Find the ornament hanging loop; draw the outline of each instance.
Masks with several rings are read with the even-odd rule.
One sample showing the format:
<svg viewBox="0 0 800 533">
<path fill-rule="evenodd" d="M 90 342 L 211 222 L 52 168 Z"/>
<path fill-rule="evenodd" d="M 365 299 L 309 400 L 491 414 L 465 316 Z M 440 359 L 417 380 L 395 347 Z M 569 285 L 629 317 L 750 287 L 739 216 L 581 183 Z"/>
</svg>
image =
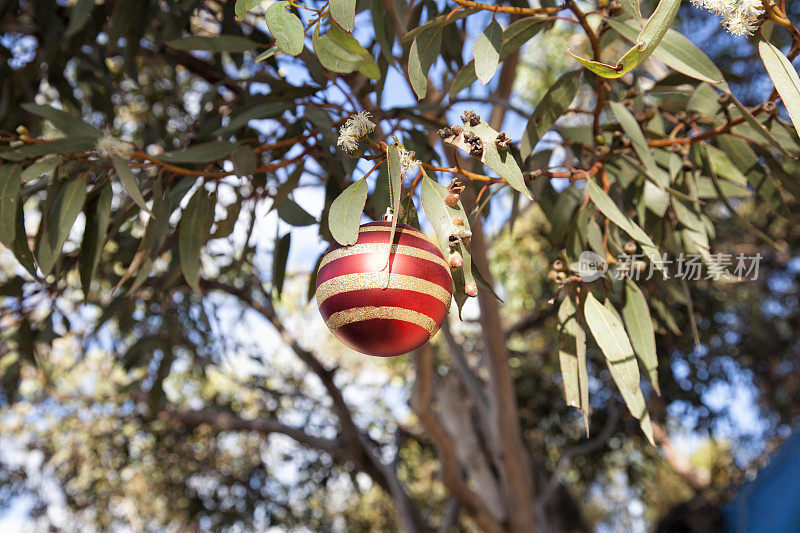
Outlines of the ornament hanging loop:
<svg viewBox="0 0 800 533">
<path fill-rule="evenodd" d="M 394 214 L 392 208 L 388 205 L 386 211 L 383 217 L 383 221 L 392 222 L 394 219 Z"/>
</svg>

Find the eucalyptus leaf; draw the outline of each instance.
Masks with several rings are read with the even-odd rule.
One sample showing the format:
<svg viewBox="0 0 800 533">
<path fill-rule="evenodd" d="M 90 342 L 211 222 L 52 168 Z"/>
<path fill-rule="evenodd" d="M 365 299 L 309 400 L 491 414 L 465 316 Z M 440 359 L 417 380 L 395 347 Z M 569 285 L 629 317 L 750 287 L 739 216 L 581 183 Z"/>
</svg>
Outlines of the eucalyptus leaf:
<svg viewBox="0 0 800 533">
<path fill-rule="evenodd" d="M 286 268 L 291 242 L 291 233 L 287 233 L 276 240 L 273 251 L 272 282 L 273 293 L 278 297 L 281 295 L 285 279 Z"/>
<path fill-rule="evenodd" d="M 70 10 L 70 19 L 66 30 L 63 35 L 66 37 L 71 37 L 84 28 L 95 5 L 95 0 L 77 0 Z"/>
<path fill-rule="evenodd" d="M 128 163 L 117 154 L 112 154 L 111 158 L 116 173 L 132 200 L 144 211 L 150 214 L 151 213 L 139 188 L 136 178 L 133 174 Z"/>
<path fill-rule="evenodd" d="M 349 73 L 358 70 L 364 62 L 364 57 L 359 54 L 348 49 L 341 44 L 326 36 L 319 36 L 319 26 L 314 31 L 312 38 L 312 42 L 315 54 L 324 68 L 333 72 L 344 73 Z"/>
<path fill-rule="evenodd" d="M 687 38 L 673 29 L 669 29 L 665 34 L 661 42 L 653 52 L 653 57 L 663 62 L 673 69 L 693 78 L 706 82 L 715 84 L 723 91 L 729 90 L 721 72 L 711 59 Z M 638 22 L 631 20 L 624 22 L 610 17 L 607 22 L 615 31 L 631 42 L 636 42 L 640 31 L 641 17 Z"/>
<path fill-rule="evenodd" d="M 758 44 L 759 54 L 786 108 L 796 130 L 800 136 L 800 77 L 790 61 L 779 49 L 770 42 L 762 40 Z"/>
<path fill-rule="evenodd" d="M 178 245 L 181 269 L 188 284 L 197 292 L 202 292 L 199 285 L 200 275 L 200 253 L 203 246 L 208 239 L 210 229 L 214 215 L 214 203 L 205 188 L 201 186 L 195 192 L 183 211 L 178 228 Z"/>
<path fill-rule="evenodd" d="M 446 188 L 425 175 L 421 183 L 421 196 L 423 209 L 436 234 L 439 246 L 445 258 L 449 258 L 454 251 L 462 255 L 463 267 L 450 269 L 453 282 L 453 296 L 460 313 L 467 298 L 464 288 L 466 283 L 475 283 L 472 271 L 471 253 L 468 247 L 462 242 L 451 248 L 449 239 L 451 235 L 458 233 L 459 229 L 469 230 L 467 215 L 460 201 L 453 207 L 446 206 L 445 199 L 449 193 Z M 456 227 L 453 221 L 454 217 L 461 217 L 464 225 Z"/>
<path fill-rule="evenodd" d="M 596 60 L 587 60 L 576 55 L 569 50 L 566 51 L 588 69 L 602 77 L 611 79 L 620 78 L 638 66 L 652 54 L 661 41 L 671 25 L 677 13 L 681 0 L 660 0 L 654 12 L 637 37 L 634 46 L 618 60 L 615 65 L 606 64 Z"/>
<path fill-rule="evenodd" d="M 285 198 L 280 204 L 277 209 L 279 217 L 287 223 L 296 227 L 303 227 L 318 223 L 316 219 L 298 204 L 290 198 Z"/>
<path fill-rule="evenodd" d="M 441 23 L 427 26 L 413 41 L 409 52 L 408 71 L 409 78 L 413 89 L 419 100 L 424 98 L 427 93 L 428 73 L 437 58 L 440 49 L 443 31 Z"/>
<path fill-rule="evenodd" d="M 69 235 L 71 228 L 82 209 L 86 196 L 86 185 L 82 179 L 73 179 L 56 185 L 51 191 L 55 196 L 49 203 L 49 209 L 43 221 L 43 226 L 40 231 L 37 249 L 37 255 L 39 267 L 46 276 L 51 272 Z"/>
<path fill-rule="evenodd" d="M 328 223 L 331 234 L 338 243 L 344 246 L 355 244 L 358 239 L 360 222 L 368 194 L 368 185 L 364 177 L 349 186 L 335 199 L 331 205 L 328 217 Z"/>
<path fill-rule="evenodd" d="M 189 51 L 194 50 L 201 50 L 217 52 L 241 53 L 255 50 L 259 44 L 245 37 L 234 35 L 216 35 L 214 36 L 195 36 L 176 39 L 168 41 L 166 45 L 172 48 Z"/>
<path fill-rule="evenodd" d="M 305 37 L 303 24 L 299 18 L 288 10 L 289 2 L 285 1 L 278 1 L 268 7 L 265 14 L 266 22 L 270 32 L 275 38 L 276 45 L 285 53 L 295 56 L 300 54 L 304 47 L 304 41 Z"/>
<path fill-rule="evenodd" d="M 20 175 L 21 171 L 18 165 L 5 164 L 0 166 L 0 242 L 7 248 L 12 249 L 16 232 L 16 217 L 19 200 L 21 185 Z"/>
<path fill-rule="evenodd" d="M 502 28 L 494 18 L 476 40 L 473 47 L 474 68 L 477 76 L 483 85 L 487 84 L 493 76 L 499 63 L 503 34 Z"/>
<path fill-rule="evenodd" d="M 61 139 L 16 147 L 0 152 L 0 158 L 13 161 L 18 161 L 36 158 L 50 154 L 69 154 L 88 151 L 94 148 L 96 141 L 96 137 L 70 137 Z"/>
<path fill-rule="evenodd" d="M 569 291 L 559 307 L 558 313 L 559 361 L 562 375 L 566 404 L 582 411 L 587 434 L 589 430 L 588 417 L 590 409 L 589 398 L 588 370 L 586 360 L 586 333 L 583 326 L 583 322 L 573 301 L 573 291 Z"/>
<path fill-rule="evenodd" d="M 236 176 L 242 177 L 251 176 L 258 171 L 259 165 L 257 157 L 249 145 L 238 145 L 231 155 L 231 159 Z"/>
<path fill-rule="evenodd" d="M 27 103 L 25 103 L 20 106 L 30 113 L 37 115 L 51 121 L 53 125 L 69 137 L 79 138 L 84 137 L 96 139 L 103 135 L 101 131 L 64 111 L 50 106 Z"/>
<path fill-rule="evenodd" d="M 649 379 L 656 393 L 660 395 L 657 369 L 658 363 L 656 349 L 655 333 L 653 327 L 653 322 L 646 299 L 638 285 L 629 278 L 625 278 L 625 302 L 622 308 L 622 314 L 634 351 L 648 374 Z"/>
<path fill-rule="evenodd" d="M 565 72 L 548 90 L 536 106 L 526 126 L 520 145 L 520 151 L 522 159 L 527 159 L 546 132 L 552 128 L 558 118 L 562 116 L 575 97 L 580 86 L 580 70 Z"/>
<path fill-rule="evenodd" d="M 211 141 L 192 146 L 183 150 L 172 151 L 163 153 L 156 158 L 160 160 L 169 163 L 206 163 L 226 158 L 232 153 L 236 146 L 235 144 L 225 142 Z"/>
<path fill-rule="evenodd" d="M 356 0 L 330 0 L 329 6 L 331 15 L 336 23 L 348 32 L 352 32 L 354 28 L 354 20 L 356 12 Z"/>
<path fill-rule="evenodd" d="M 35 162 L 21 172 L 21 180 L 24 182 L 32 181 L 46 174 L 51 174 L 57 167 L 61 163 L 62 159 L 60 156 L 48 156 Z"/>
<path fill-rule="evenodd" d="M 85 295 L 89 296 L 91 282 L 96 270 L 101 254 L 111 216 L 111 207 L 113 196 L 113 191 L 110 184 L 106 183 L 100 190 L 86 205 L 84 209 L 86 221 L 81 249 L 79 269 L 82 287 Z"/>
</svg>

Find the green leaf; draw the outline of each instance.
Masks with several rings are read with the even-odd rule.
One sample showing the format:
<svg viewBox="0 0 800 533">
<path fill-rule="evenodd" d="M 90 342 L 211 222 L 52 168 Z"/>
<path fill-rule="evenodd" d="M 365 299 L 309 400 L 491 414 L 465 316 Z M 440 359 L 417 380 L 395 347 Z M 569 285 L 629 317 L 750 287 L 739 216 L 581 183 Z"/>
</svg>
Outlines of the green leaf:
<svg viewBox="0 0 800 533">
<path fill-rule="evenodd" d="M 287 223 L 296 227 L 302 227 L 312 225 L 318 223 L 315 218 L 293 200 L 290 198 L 285 198 L 280 204 L 277 209 L 279 217 Z"/>
<path fill-rule="evenodd" d="M 86 186 L 82 179 L 75 179 L 56 185 L 55 196 L 49 204 L 49 209 L 43 221 L 43 226 L 40 230 L 39 240 L 37 248 L 37 256 L 40 269 L 46 275 L 50 273 L 54 266 L 68 237 L 73 224 L 81 211 L 86 197 Z"/>
<path fill-rule="evenodd" d="M 493 76 L 499 63 L 503 34 L 502 28 L 497 21 L 493 19 L 490 23 L 477 38 L 473 47 L 474 66 L 477 77 L 483 85 L 487 84 Z"/>
<path fill-rule="evenodd" d="M 640 425 L 648 440 L 654 445 L 651 425 L 644 399 L 639 383 L 639 370 L 633 350 L 621 321 L 616 311 L 603 305 L 594 296 L 588 291 L 584 305 L 584 317 L 595 340 L 606 358 L 606 363 L 619 390 L 631 414 L 640 421 Z"/>
<path fill-rule="evenodd" d="M 387 149 L 387 166 L 389 178 L 389 185 L 390 199 L 392 207 L 392 223 L 389 238 L 387 242 L 386 252 L 384 260 L 384 268 L 388 267 L 391 251 L 391 245 L 394 241 L 397 223 L 399 218 L 399 213 L 400 201 L 402 194 L 402 186 L 403 176 L 400 165 L 399 147 L 395 144 L 391 144 Z M 387 275 L 391 274 L 391 270 L 387 270 Z M 389 282 L 387 278 L 387 287 Z"/>
<path fill-rule="evenodd" d="M 159 160 L 169 163 L 206 163 L 226 158 L 232 153 L 236 146 L 235 144 L 226 142 L 212 141 L 195 145 L 183 150 L 165 152 L 158 156 Z"/>
<path fill-rule="evenodd" d="M 71 9 L 70 12 L 70 20 L 64 35 L 66 37 L 71 37 L 83 29 L 87 22 L 90 14 L 95 5 L 95 0 L 78 0 Z"/>
<path fill-rule="evenodd" d="M 210 238 L 215 239 L 228 237 L 232 234 L 239 217 L 242 205 L 242 201 L 238 199 L 230 203 L 226 208 L 226 216 L 224 219 L 217 221 L 217 228 Z"/>
<path fill-rule="evenodd" d="M 152 215 L 139 188 L 135 177 L 127 162 L 115 153 L 111 155 L 112 160 L 115 171 L 121 182 L 131 198 L 142 210 Z"/>
<path fill-rule="evenodd" d="M 650 18 L 636 39 L 636 44 L 614 65 L 606 64 L 599 61 L 593 61 L 582 58 L 574 54 L 569 49 L 566 51 L 588 69 L 600 76 L 606 78 L 620 78 L 638 66 L 654 52 L 674 20 L 680 4 L 680 0 L 661 0 Z"/>
<path fill-rule="evenodd" d="M 587 324 L 595 340 L 607 359 L 617 370 L 615 380 L 619 378 L 618 385 L 630 392 L 636 392 L 639 388 L 639 372 L 633 349 L 622 323 L 617 316 L 598 301 L 589 291 L 584 304 L 584 316 Z"/>
<path fill-rule="evenodd" d="M 514 22 L 508 26 L 503 33 L 503 38 L 500 50 L 500 59 L 501 61 L 507 57 L 541 31 L 545 26 L 544 21 L 535 17 L 527 17 Z M 452 100 L 462 90 L 469 86 L 477 80 L 474 60 L 470 60 L 467 64 L 458 71 L 451 85 L 449 93 Z"/>
<path fill-rule="evenodd" d="M 234 6 L 235 13 L 235 17 L 237 21 L 242 21 L 248 11 L 259 5 L 263 0 L 236 0 L 235 7 Z"/>
<path fill-rule="evenodd" d="M 356 0 L 330 0 L 329 6 L 331 15 L 336 23 L 348 32 L 352 32 L 354 28 L 354 21 L 356 10 Z"/>
<path fill-rule="evenodd" d="M 718 99 L 718 93 L 712 86 L 706 83 L 701 83 L 694 91 L 686 105 L 686 111 L 692 111 L 713 117 L 719 113 L 720 109 L 720 105 Z"/>
<path fill-rule="evenodd" d="M 329 228 L 334 239 L 340 244 L 344 246 L 355 244 L 358 239 L 360 222 L 368 194 L 368 185 L 364 177 L 349 186 L 335 199 L 331 205 L 328 217 Z"/>
<path fill-rule="evenodd" d="M 482 139 L 484 143 L 484 149 L 482 157 L 482 161 L 499 176 L 505 179 L 510 186 L 521 193 L 531 201 L 532 197 L 527 187 L 522 173 L 513 156 L 509 150 L 498 150 L 495 141 L 499 133 L 482 120 L 478 125 L 474 126 L 467 124 L 464 125 L 464 130 L 472 132 Z"/>
<path fill-rule="evenodd" d="M 0 166 L 0 242 L 9 249 L 12 249 L 16 231 L 16 219 L 17 207 L 19 200 L 19 193 L 21 188 L 20 169 L 19 165 L 11 165 L 7 164 Z"/>
<path fill-rule="evenodd" d="M 17 205 L 15 238 L 12 247 L 15 257 L 20 263 L 33 277 L 38 279 L 33 253 L 29 244 L 24 221 L 24 215 L 23 202 L 18 202 Z"/>
<path fill-rule="evenodd" d="M 89 295 L 91 282 L 101 255 L 111 214 L 111 204 L 113 196 L 112 186 L 108 182 L 87 204 L 84 210 L 86 221 L 81 249 L 79 270 L 82 287 L 85 295 Z"/>
<path fill-rule="evenodd" d="M 26 145 L 9 149 L 0 153 L 0 157 L 7 160 L 18 161 L 40 157 L 49 154 L 68 154 L 88 151 L 93 149 L 96 141 L 96 137 L 79 137 L 75 138 L 65 138 L 39 143 Z"/>
<path fill-rule="evenodd" d="M 779 49 L 769 42 L 761 40 L 758 45 L 760 56 L 788 112 L 796 131 L 800 134 L 800 77 L 790 61 Z"/>
<path fill-rule="evenodd" d="M 323 67 L 333 72 L 342 73 L 349 73 L 359 69 L 364 61 L 364 57 L 346 48 L 329 37 L 319 35 L 319 27 L 317 26 L 312 37 L 312 44 L 316 55 Z"/>
<path fill-rule="evenodd" d="M 633 114 L 622 104 L 618 102 L 611 101 L 609 104 L 621 126 L 630 139 L 633 147 L 646 169 L 649 176 L 662 188 L 669 186 L 670 178 L 666 172 L 658 166 L 652 152 L 640 127 Z"/>
<path fill-rule="evenodd" d="M 273 292 L 278 298 L 281 295 L 284 283 L 286 266 L 291 242 L 291 233 L 287 233 L 276 240 L 273 252 L 272 284 Z"/>
<path fill-rule="evenodd" d="M 753 116 L 753 115 L 732 93 L 728 93 L 732 102 L 733 102 L 739 113 L 745 120 L 747 124 L 753 129 L 750 137 L 757 141 L 767 144 L 771 144 L 790 156 L 793 155 L 781 143 L 766 126 Z M 736 119 L 736 114 L 731 111 L 731 117 Z M 735 128 L 735 131 L 740 130 L 741 128 Z"/>
<path fill-rule="evenodd" d="M 236 176 L 242 177 L 251 176 L 257 172 L 259 167 L 257 158 L 251 147 L 247 145 L 238 145 L 232 154 L 231 159 Z"/>
<path fill-rule="evenodd" d="M 444 201 L 449 194 L 447 188 L 424 175 L 421 184 L 421 198 L 424 211 L 436 234 L 440 249 L 447 260 L 454 250 L 461 254 L 464 265 L 460 268 L 451 268 L 450 270 L 453 281 L 453 296 L 460 312 L 467 298 L 464 288 L 466 283 L 475 283 L 471 267 L 472 263 L 470 250 L 464 243 L 460 243 L 456 247 L 451 249 L 449 242 L 450 235 L 457 233 L 459 229 L 469 230 L 468 217 L 460 201 L 453 207 L 447 206 Z M 464 226 L 455 227 L 452 219 L 458 215 L 464 220 Z"/>
<path fill-rule="evenodd" d="M 382 0 L 373 0 L 370 5 L 370 11 L 372 16 L 373 26 L 375 37 L 380 46 L 382 56 L 388 64 L 394 64 L 395 60 L 392 53 L 395 36 L 394 25 L 391 13 L 387 13 L 384 7 Z"/>
<path fill-rule="evenodd" d="M 381 72 L 379 67 L 370 53 L 351 35 L 342 29 L 336 24 L 332 24 L 328 30 L 327 37 L 343 48 L 357 55 L 362 58 L 362 62 L 358 70 L 366 76 L 372 79 L 377 80 L 381 78 Z"/>
<path fill-rule="evenodd" d="M 559 359 L 563 382 L 566 404 L 582 411 L 588 435 L 588 416 L 590 408 L 589 400 L 588 377 L 586 358 L 586 333 L 576 307 L 572 300 L 572 291 L 570 291 L 561 303 L 558 312 Z"/>
<path fill-rule="evenodd" d="M 277 45 L 273 45 L 272 47 L 261 53 L 255 58 L 254 63 L 258 63 L 267 59 L 277 54 L 281 50 Z"/>
<path fill-rule="evenodd" d="M 50 175 L 62 161 L 61 156 L 49 156 L 36 161 L 24 170 L 22 172 L 20 177 L 23 182 L 28 182 L 38 178 L 46 174 Z"/>
<path fill-rule="evenodd" d="M 422 33 L 434 27 L 455 23 L 455 22 L 472 14 L 476 13 L 481 10 L 477 8 L 465 8 L 453 13 L 445 13 L 434 18 L 421 25 L 409 30 L 401 39 L 401 44 L 406 45 Z M 405 4 L 399 0 L 394 0 L 398 3 Z"/>
<path fill-rule="evenodd" d="M 625 302 L 622 308 L 622 313 L 634 351 L 648 374 L 651 383 L 656 393 L 660 395 L 657 370 L 658 363 L 656 349 L 655 335 L 653 327 L 653 322 L 645 296 L 635 282 L 626 277 L 625 284 Z"/>
<path fill-rule="evenodd" d="M 413 89 L 419 100 L 423 99 L 427 93 L 428 73 L 436 59 L 439 53 L 442 38 L 443 28 L 441 24 L 429 25 L 425 30 L 422 30 L 412 43 L 409 53 L 408 72 L 409 78 Z"/>
<path fill-rule="evenodd" d="M 604 215 L 627 233 L 633 238 L 642 244 L 655 247 L 655 245 L 648 235 L 638 225 L 623 214 L 611 198 L 592 180 L 587 180 L 586 188 L 592 201 L 595 205 Z"/>
<path fill-rule="evenodd" d="M 50 106 L 25 103 L 20 106 L 30 113 L 44 118 L 52 122 L 53 125 L 69 137 L 89 137 L 96 139 L 102 136 L 102 132 L 68 113 Z"/>
<path fill-rule="evenodd" d="M 214 203 L 205 188 L 200 186 L 190 200 L 183 211 L 178 230 L 178 243 L 180 263 L 185 280 L 196 292 L 200 292 L 199 280 L 200 276 L 200 252 L 208 238 L 210 229 L 214 216 Z"/>
<path fill-rule="evenodd" d="M 284 1 L 279 1 L 269 6 L 266 11 L 266 22 L 270 32 L 275 38 L 277 46 L 285 53 L 295 56 L 300 54 L 304 47 L 304 29 L 302 21 L 295 15 L 287 10 L 290 2 Z"/>
<path fill-rule="evenodd" d="M 714 171 L 720 176 L 743 187 L 747 187 L 748 183 L 748 179 L 734 163 L 722 151 L 706 144 L 707 151 L 709 158 L 709 162 Z"/>
<path fill-rule="evenodd" d="M 675 70 L 693 78 L 706 82 L 716 84 L 720 89 L 725 91 L 729 90 L 721 72 L 711 59 L 682 34 L 670 28 L 664 36 L 660 44 L 653 52 L 653 56 Z M 634 20 L 624 22 L 611 18 L 605 21 L 618 33 L 631 42 L 637 42 L 639 27 Z"/>
<path fill-rule="evenodd" d="M 239 111 L 231 116 L 230 121 L 227 126 L 219 128 L 213 132 L 214 136 L 234 131 L 248 124 L 250 120 L 258 120 L 272 118 L 279 116 L 290 107 L 286 102 L 267 102 L 254 105 L 254 106 Z"/>
<path fill-rule="evenodd" d="M 633 18 L 634 18 L 640 29 L 644 23 L 642 18 L 640 4 L 639 0 L 619 0 L 622 5 L 624 12 Z M 607 22 L 613 19 L 606 19 Z"/>
<path fill-rule="evenodd" d="M 565 72 L 548 90 L 537 105 L 526 126 L 520 145 L 520 152 L 523 160 L 528 157 L 544 134 L 552 128 L 556 121 L 568 108 L 577 93 L 580 86 L 580 70 Z"/>
<path fill-rule="evenodd" d="M 198 36 L 186 37 L 167 41 L 166 45 L 172 48 L 189 51 L 196 50 L 201 50 L 217 52 L 241 53 L 257 49 L 259 44 L 245 37 L 234 35 L 217 35 L 215 36 Z"/>
</svg>

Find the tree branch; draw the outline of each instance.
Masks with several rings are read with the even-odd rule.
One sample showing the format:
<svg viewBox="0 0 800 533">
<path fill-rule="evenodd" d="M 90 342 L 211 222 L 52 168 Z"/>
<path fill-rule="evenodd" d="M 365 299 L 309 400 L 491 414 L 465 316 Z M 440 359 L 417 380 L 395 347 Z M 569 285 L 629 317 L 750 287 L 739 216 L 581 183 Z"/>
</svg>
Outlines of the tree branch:
<svg viewBox="0 0 800 533">
<path fill-rule="evenodd" d="M 205 424 L 210 425 L 218 431 L 253 431 L 267 435 L 274 433 L 282 434 L 291 438 L 301 445 L 327 453 L 336 458 L 346 460 L 341 441 L 334 439 L 327 439 L 313 436 L 306 433 L 302 430 L 285 425 L 273 418 L 267 417 L 259 417 L 252 419 L 245 419 L 231 411 L 211 409 L 182 411 L 174 404 L 168 403 L 157 415 L 162 421 L 177 423 L 190 429 Z"/>
<path fill-rule="evenodd" d="M 354 422 L 351 412 L 334 380 L 335 370 L 328 370 L 313 353 L 303 348 L 296 339 L 284 326 L 277 314 L 267 293 L 258 279 L 253 279 L 249 286 L 260 292 L 261 298 L 257 298 L 251 293 L 215 280 L 206 279 L 201 281 L 201 288 L 221 291 L 235 297 L 268 320 L 280 335 L 282 339 L 321 381 L 333 404 L 333 410 L 339 421 L 343 438 L 343 444 L 349 455 L 349 459 L 353 461 L 394 499 L 405 529 L 410 532 L 421 532 L 429 529 L 415 503 L 405 491 L 396 471 L 381 462 L 374 452 L 371 445 Z"/>
<path fill-rule="evenodd" d="M 427 343 L 415 352 L 416 376 L 411 401 L 412 408 L 431 437 L 441 462 L 441 471 L 442 481 L 449 492 L 453 495 L 482 530 L 488 532 L 500 532 L 504 529 L 495 520 L 480 500 L 466 485 L 461 477 L 455 449 L 449 436 L 431 407 L 433 379 L 433 355 L 431 346 Z"/>
</svg>

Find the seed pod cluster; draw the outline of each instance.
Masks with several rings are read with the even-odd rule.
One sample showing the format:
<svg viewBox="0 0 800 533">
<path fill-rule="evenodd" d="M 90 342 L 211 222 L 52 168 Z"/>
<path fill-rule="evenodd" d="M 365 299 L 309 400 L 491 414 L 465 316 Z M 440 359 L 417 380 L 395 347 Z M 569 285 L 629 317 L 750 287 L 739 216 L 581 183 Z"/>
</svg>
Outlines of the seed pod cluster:
<svg viewBox="0 0 800 533">
<path fill-rule="evenodd" d="M 481 120 L 479 115 L 478 115 L 473 111 L 467 110 L 469 111 L 465 111 L 461 118 L 464 124 L 468 124 L 473 127 L 479 125 Z"/>
<path fill-rule="evenodd" d="M 469 154 L 478 158 L 482 156 L 484 148 L 484 143 L 482 139 L 472 132 L 468 131 L 464 132 L 463 139 L 470 145 Z"/>
<path fill-rule="evenodd" d="M 509 144 L 511 140 L 504 131 L 500 131 L 498 135 L 495 140 L 495 144 L 498 149 L 503 151 L 508 150 Z"/>
</svg>

